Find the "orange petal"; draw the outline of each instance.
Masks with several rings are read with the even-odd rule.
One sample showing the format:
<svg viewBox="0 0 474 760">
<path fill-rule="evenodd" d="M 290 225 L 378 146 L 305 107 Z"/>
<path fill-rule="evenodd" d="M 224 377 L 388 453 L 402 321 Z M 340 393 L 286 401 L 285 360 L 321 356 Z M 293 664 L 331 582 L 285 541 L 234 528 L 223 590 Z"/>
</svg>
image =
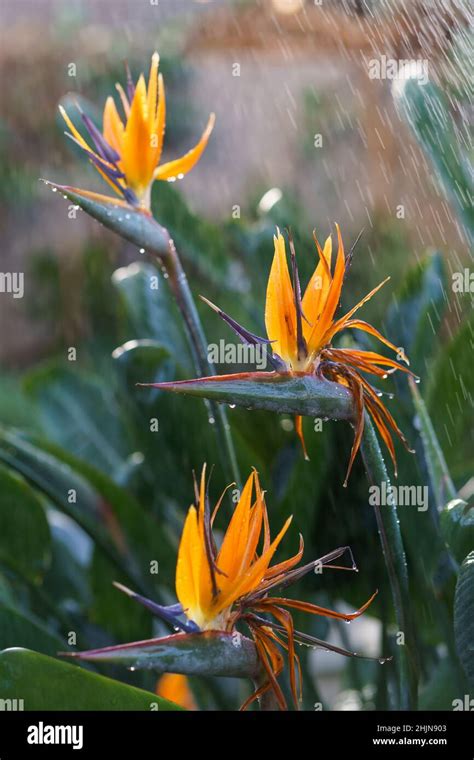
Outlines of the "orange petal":
<svg viewBox="0 0 474 760">
<path fill-rule="evenodd" d="M 105 139 L 114 150 L 120 155 L 122 151 L 122 142 L 124 130 L 124 125 L 119 115 L 113 98 L 109 96 L 106 101 L 103 116 L 103 135 Z"/>
<path fill-rule="evenodd" d="M 310 459 L 307 453 L 304 436 L 303 427 L 303 419 L 301 415 L 295 415 L 295 427 L 296 431 L 301 443 L 305 461 L 309 461 Z"/>
<path fill-rule="evenodd" d="M 264 505 L 263 498 L 257 497 L 256 501 L 251 510 L 247 542 L 245 550 L 241 560 L 241 563 L 238 571 L 239 575 L 247 570 L 255 556 L 262 529 L 263 519 L 263 513 Z"/>
<path fill-rule="evenodd" d="M 155 120 L 152 126 L 152 137 L 156 143 L 156 149 L 152 160 L 154 170 L 159 162 L 162 152 L 166 121 L 166 104 L 164 82 L 162 75 L 160 74 L 158 78 L 158 105 Z"/>
<path fill-rule="evenodd" d="M 161 697 L 175 703 L 188 710 L 197 710 L 197 706 L 190 688 L 188 678 L 183 674 L 165 673 L 158 681 L 156 687 L 156 694 Z"/>
<path fill-rule="evenodd" d="M 211 113 L 206 127 L 200 140 L 196 146 L 185 154 L 183 157 L 161 165 L 154 171 L 154 178 L 160 180 L 176 179 L 188 173 L 195 165 L 199 160 L 206 147 L 215 122 L 215 114 Z"/>
<path fill-rule="evenodd" d="M 302 537 L 300 534 L 300 545 L 297 554 L 290 558 L 269 568 L 265 574 L 265 582 L 273 579 L 291 569 L 297 564 L 299 563 L 302 558 L 304 550 L 304 542 Z"/>
<path fill-rule="evenodd" d="M 178 552 L 175 583 L 177 597 L 184 609 L 189 611 L 191 617 L 200 604 L 200 597 L 199 578 L 203 552 L 199 534 L 197 514 L 195 507 L 191 506 L 188 512 L 184 525 Z"/>
<path fill-rule="evenodd" d="M 271 269 L 268 281 L 266 294 L 265 321 L 268 338 L 273 341 L 272 348 L 283 360 L 290 362 L 297 361 L 296 330 L 296 314 L 293 289 L 290 278 L 286 256 L 285 241 L 278 229 L 277 235 L 274 239 L 275 250 Z"/>
<path fill-rule="evenodd" d="M 325 342 L 329 342 L 334 335 L 345 327 L 346 322 L 349 321 L 353 314 L 367 302 L 371 299 L 374 294 L 390 280 L 390 277 L 388 277 L 372 290 L 360 301 L 345 315 L 338 320 L 337 320 L 324 337 Z"/>
<path fill-rule="evenodd" d="M 356 320 L 350 320 L 344 324 L 344 329 L 352 328 L 355 329 L 359 329 L 372 335 L 382 342 L 399 355 L 401 361 L 405 361 L 409 365 L 409 361 L 402 349 L 396 346 L 385 338 L 378 330 L 368 323 L 362 320 L 354 319 Z"/>
<path fill-rule="evenodd" d="M 314 325 L 308 338 L 308 347 L 310 351 L 317 352 L 325 343 L 324 336 L 332 322 L 334 314 L 339 304 L 344 277 L 345 269 L 345 260 L 343 243 L 339 226 L 336 225 L 338 240 L 338 249 L 334 274 L 328 293 L 326 300 L 322 306 L 321 316 Z"/>
<path fill-rule="evenodd" d="M 273 598 L 261 601 L 261 606 L 276 605 L 292 608 L 305 612 L 343 620 L 350 621 L 362 615 L 370 605 L 376 596 L 378 592 L 376 591 L 363 606 L 353 613 L 342 613 L 310 603 L 300 601 L 292 599 L 280 598 Z"/>
<path fill-rule="evenodd" d="M 206 543 L 206 527 L 205 523 L 206 517 L 206 464 L 204 464 L 202 469 L 200 482 L 198 512 L 198 521 L 199 543 L 201 555 L 200 566 L 197 577 L 197 582 L 199 586 L 199 599 L 201 607 L 205 610 L 211 608 L 216 588 L 213 582 L 213 568 L 210 564 L 213 560 L 209 555 Z"/>
<path fill-rule="evenodd" d="M 216 561 L 219 570 L 227 576 L 228 583 L 232 583 L 240 569 L 247 545 L 251 505 L 254 480 L 254 475 L 253 471 L 247 480 L 224 537 L 221 548 Z"/>
<path fill-rule="evenodd" d="M 329 235 L 322 250 L 316 238 L 314 237 L 319 256 L 319 261 L 309 281 L 302 300 L 302 310 L 308 322 L 303 320 L 303 334 L 306 341 L 310 338 L 312 330 L 319 316 L 322 305 L 326 301 L 332 279 L 331 271 L 332 249 L 332 240 Z"/>
<path fill-rule="evenodd" d="M 355 433 L 348 465 L 345 478 L 343 485 L 347 488 L 348 479 L 350 475 L 356 456 L 361 444 L 365 421 L 364 410 L 364 392 L 363 384 L 357 381 L 357 377 L 351 376 L 349 385 L 351 389 L 355 404 L 356 410 Z"/>
<path fill-rule="evenodd" d="M 76 128 L 67 113 L 63 106 L 59 105 L 59 111 L 62 117 L 70 130 L 72 135 L 80 145 L 84 149 L 89 152 L 96 153 L 94 149 L 89 146 L 80 133 Z"/>
<path fill-rule="evenodd" d="M 133 100 L 131 105 L 130 114 L 124 132 L 122 144 L 122 160 L 123 170 L 126 176 L 127 183 L 136 193 L 140 197 L 149 185 L 152 179 L 152 173 L 150 169 L 150 154 L 153 149 L 150 140 L 150 133 L 147 116 L 147 97 L 145 81 L 142 74 L 137 83 Z"/>
<path fill-rule="evenodd" d="M 147 95 L 147 111 L 150 133 L 153 129 L 156 115 L 157 95 L 158 65 L 159 67 L 159 56 L 157 52 L 155 52 L 152 57 L 149 75 Z"/>
<path fill-rule="evenodd" d="M 264 576 L 274 554 L 291 523 L 292 517 L 290 516 L 286 521 L 283 527 L 270 546 L 249 569 L 233 586 L 225 596 L 220 600 L 219 609 L 221 610 L 229 606 L 240 597 L 248 594 L 256 588 Z"/>
</svg>

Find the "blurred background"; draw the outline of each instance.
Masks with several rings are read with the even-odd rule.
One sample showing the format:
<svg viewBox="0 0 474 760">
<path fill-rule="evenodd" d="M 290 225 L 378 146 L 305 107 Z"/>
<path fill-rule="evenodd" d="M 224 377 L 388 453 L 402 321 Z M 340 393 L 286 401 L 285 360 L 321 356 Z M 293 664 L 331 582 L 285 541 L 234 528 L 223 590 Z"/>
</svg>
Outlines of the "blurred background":
<svg viewBox="0 0 474 760">
<path fill-rule="evenodd" d="M 392 279 L 362 315 L 409 354 L 456 488 L 467 501 L 472 497 L 472 291 L 453 292 L 451 276 L 471 266 L 471 231 L 459 209 L 459 180 L 450 196 L 435 160 L 457 158 L 462 176 L 472 154 L 467 137 L 473 114 L 469 101 L 471 37 L 467 4 L 460 0 L 322 0 L 141 0 L 0 0 L 1 21 L 0 212 L 2 235 L 1 271 L 25 273 L 24 298 L 0 292 L 0 422 L 3 429 L 0 459 L 21 474 L 43 511 L 21 516 L 27 526 L 38 520 L 38 545 L 23 546 L 20 537 L 0 550 L 0 602 L 9 621 L 0 632 L 0 647 L 22 645 L 55 655 L 66 631 L 77 630 L 87 647 L 145 637 L 152 634 L 151 619 L 111 587 L 117 568 L 101 550 L 93 527 L 98 523 L 119 555 L 143 568 L 155 557 L 161 570 L 152 590 L 163 599 L 172 599 L 176 542 L 184 513 L 192 498 L 192 468 L 199 470 L 204 459 L 219 466 L 215 435 L 202 402 L 136 390 L 134 382 L 194 374 L 182 329 L 163 284 L 155 301 L 146 286 L 150 264 L 131 246 L 52 194 L 39 178 L 104 192 L 102 182 L 64 135 L 57 104 L 73 105 L 75 97 L 96 121 L 116 81 L 125 81 L 124 60 L 135 76 L 148 69 L 150 54 L 158 49 L 167 89 L 166 161 L 194 146 L 212 110 L 217 124 L 200 164 L 179 183 L 154 186 L 153 211 L 176 239 L 194 294 L 202 293 L 261 335 L 265 286 L 272 257 L 275 224 L 293 229 L 303 282 L 314 266 L 313 227 L 323 240 L 339 221 L 347 248 L 363 229 L 343 299 L 348 308 L 389 274 Z M 229 409 L 242 470 L 259 468 L 276 526 L 290 511 L 297 517 L 292 539 L 296 547 L 298 529 L 306 536 L 308 561 L 342 544 L 351 544 L 361 572 L 324 577 L 325 587 L 312 578 L 297 592 L 326 604 L 359 606 L 378 586 L 381 591 L 372 611 L 348 630 L 319 621 L 298 621 L 299 627 L 369 655 L 397 655 L 390 594 L 362 468 L 359 462 L 347 490 L 341 486 L 352 440 L 345 426 L 327 424 L 321 434 L 305 423 L 311 466 L 303 462 L 291 419 Z M 416 459 L 400 452 L 400 483 L 430 485 L 430 513 L 408 510 L 401 515 L 422 661 L 422 706 L 443 708 L 466 688 L 455 652 L 451 618 L 455 580 L 436 517 L 444 497 L 433 486 L 420 442 L 419 427 L 406 384 L 390 381 L 397 396 L 389 405 L 418 452 Z M 385 709 L 398 704 L 393 668 L 317 652 L 306 655 L 305 708 L 318 701 L 332 709 Z M 426 60 L 431 82 L 447 111 L 436 121 L 406 118 L 411 106 L 393 80 L 369 77 L 371 59 Z M 59 479 L 67 465 L 87 490 L 90 511 L 85 522 L 64 499 Z M 202 707 L 234 706 L 232 687 L 199 684 L 194 687 Z M 232 338 L 214 314 L 199 306 L 210 342 Z M 151 675 L 112 672 L 115 677 L 153 689 Z M 217 466 L 212 488 L 217 496 L 227 477 Z M 115 351 L 129 340 L 154 342 L 131 351 Z M 160 434 L 150 433 L 148 421 L 158 417 Z M 44 485 L 45 467 L 57 488 Z M 77 350 L 76 363 L 67 360 L 71 346 Z M 16 535 L 16 527 L 4 524 L 5 535 Z M 12 609 L 20 622 L 12 627 Z"/>
</svg>

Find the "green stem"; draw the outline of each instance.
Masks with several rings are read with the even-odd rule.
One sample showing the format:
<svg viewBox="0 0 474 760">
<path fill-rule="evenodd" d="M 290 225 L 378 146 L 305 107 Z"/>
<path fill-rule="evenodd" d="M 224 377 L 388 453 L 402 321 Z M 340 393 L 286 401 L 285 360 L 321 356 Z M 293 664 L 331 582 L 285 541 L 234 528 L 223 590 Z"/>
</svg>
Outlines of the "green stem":
<svg viewBox="0 0 474 760">
<path fill-rule="evenodd" d="M 173 240 L 169 237 L 168 255 L 160 258 L 167 272 L 170 285 L 183 318 L 186 327 L 197 372 L 200 376 L 215 375 L 215 366 L 208 360 L 208 346 L 206 338 L 188 282 Z M 209 401 L 209 407 L 215 423 L 222 450 L 227 456 L 226 466 L 230 468 L 230 473 L 237 486 L 241 487 L 241 481 L 238 464 L 226 411 L 222 405 Z"/>
<path fill-rule="evenodd" d="M 394 604 L 398 630 L 404 634 L 404 644 L 400 646 L 398 661 L 399 667 L 400 707 L 404 710 L 416 709 L 418 677 L 418 667 L 413 623 L 410 611 L 410 603 L 406 560 L 397 511 L 395 503 L 384 507 L 383 515 L 379 505 L 374 506 L 375 514 Z M 389 494 L 390 482 L 377 438 L 371 421 L 366 414 L 362 453 L 369 484 L 381 487 L 384 481 Z"/>
</svg>

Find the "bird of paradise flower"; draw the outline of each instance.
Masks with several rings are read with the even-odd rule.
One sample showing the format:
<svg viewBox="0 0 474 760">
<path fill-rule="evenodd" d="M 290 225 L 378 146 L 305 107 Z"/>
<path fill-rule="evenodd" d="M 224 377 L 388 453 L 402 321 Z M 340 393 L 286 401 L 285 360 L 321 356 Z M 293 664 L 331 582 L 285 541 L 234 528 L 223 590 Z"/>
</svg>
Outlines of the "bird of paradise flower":
<svg viewBox="0 0 474 760">
<path fill-rule="evenodd" d="M 353 315 L 391 278 L 388 277 L 341 317 L 336 316 L 346 275 L 351 261 L 351 253 L 346 258 L 340 229 L 337 224 L 338 249 L 333 268 L 332 237 L 328 237 L 322 249 L 314 233 L 314 239 L 319 260 L 302 296 L 294 245 L 290 235 L 291 277 L 288 265 L 285 241 L 279 229 L 274 237 L 274 255 L 266 291 L 265 322 L 268 338 L 260 337 L 247 330 L 206 298 L 201 297 L 234 331 L 245 344 L 271 346 L 271 354 L 267 355 L 274 372 L 242 373 L 168 383 L 151 384 L 158 389 L 183 391 L 197 381 L 202 388 L 207 381 L 270 379 L 286 376 L 311 375 L 340 384 L 351 392 L 355 407 L 355 433 L 344 484 L 346 485 L 362 439 L 366 409 L 372 418 L 390 454 L 396 477 L 397 465 L 392 433 L 396 434 L 408 450 L 413 453 L 405 437 L 381 399 L 381 392 L 372 387 L 364 375 L 369 374 L 381 379 L 398 370 L 414 376 L 412 372 L 399 361 L 410 364 L 403 349 L 395 346 L 373 326 Z M 396 353 L 398 362 L 374 351 L 333 347 L 333 339 L 344 329 L 358 329 L 375 337 Z M 304 455 L 308 458 L 303 434 L 302 417 L 296 416 L 296 429 L 302 444 Z"/>
<path fill-rule="evenodd" d="M 72 187 L 75 192 L 99 201 L 133 206 L 149 212 L 151 188 L 155 180 L 173 180 L 181 178 L 190 171 L 199 160 L 205 149 L 215 121 L 215 115 L 211 113 L 206 127 L 197 145 L 179 159 L 160 164 L 166 123 L 166 107 L 164 81 L 162 75 L 158 73 L 160 55 L 156 52 L 152 55 L 148 86 L 142 73 L 135 84 L 127 67 L 127 84 L 126 92 L 120 83 L 116 85 L 120 98 L 123 114 L 122 118 L 112 96 L 108 97 L 104 106 L 102 132 L 98 129 L 92 120 L 80 109 L 82 121 L 88 133 L 92 146 L 82 136 L 63 107 L 58 108 L 70 131 L 67 135 L 82 148 L 102 177 L 113 189 L 119 198 L 106 196 Z"/>
<path fill-rule="evenodd" d="M 185 520 L 178 552 L 175 581 L 178 604 L 163 607 L 119 584 L 115 585 L 182 633 L 177 636 L 204 634 L 213 631 L 233 633 L 243 624 L 250 631 L 265 678 L 240 708 L 244 709 L 271 689 L 281 710 L 287 709 L 287 703 L 278 678 L 286 665 L 283 651 L 287 653 L 290 688 L 294 704 L 297 710 L 301 701 L 302 683 L 300 661 L 296 648 L 297 644 L 320 647 L 348 656 L 361 656 L 295 629 L 291 611 L 296 610 L 335 619 L 350 621 L 363 614 L 373 600 L 377 592 L 359 609 L 352 613 L 338 612 L 312 603 L 275 595 L 275 591 L 286 588 L 316 569 L 357 570 L 349 547 L 341 547 L 318 559 L 297 567 L 303 556 L 304 544 L 301 534 L 298 552 L 292 557 L 272 565 L 272 560 L 292 521 L 291 516 L 272 541 L 265 494 L 260 485 L 258 473 L 253 470 L 245 483 L 219 548 L 214 537 L 213 528 L 225 491 L 211 512 L 206 481 L 206 468 L 204 464 L 199 484 L 195 481 L 195 504 L 190 507 Z M 82 659 L 94 659 L 103 652 L 112 654 L 117 647 L 74 654 Z M 340 566 L 332 563 L 349 553 L 351 566 Z M 160 644 L 160 639 L 124 646 L 135 647 Z M 170 640 L 162 639 L 164 644 Z"/>
</svg>

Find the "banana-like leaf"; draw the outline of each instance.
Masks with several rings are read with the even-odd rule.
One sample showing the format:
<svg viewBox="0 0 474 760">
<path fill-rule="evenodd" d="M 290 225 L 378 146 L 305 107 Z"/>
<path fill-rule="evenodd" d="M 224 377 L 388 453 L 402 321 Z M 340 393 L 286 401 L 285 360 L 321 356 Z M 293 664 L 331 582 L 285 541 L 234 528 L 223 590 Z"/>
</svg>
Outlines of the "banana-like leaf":
<svg viewBox="0 0 474 760">
<path fill-rule="evenodd" d="M 138 588 L 145 593 L 154 593 L 154 589 L 149 586 L 149 562 L 156 557 L 157 546 L 164 563 L 174 555 L 169 542 L 159 526 L 128 493 L 90 466 L 80 462 L 46 442 L 41 446 L 14 432 L 0 429 L 0 460 L 19 472 L 32 484 L 46 495 L 59 509 L 67 514 L 85 530 L 110 561 Z M 73 491 L 76 500 L 68 498 Z"/>
<path fill-rule="evenodd" d="M 430 374 L 428 387 L 425 392 L 426 406 L 431 416 L 432 422 L 445 456 L 452 477 L 461 484 L 467 481 L 472 475 L 471 463 L 474 446 L 474 427 L 472 423 L 472 410 L 474 402 L 474 374 L 472 370 L 472 354 L 474 343 L 474 313 L 470 310 L 451 342 L 440 352 Z"/>
<path fill-rule="evenodd" d="M 178 310 L 163 276 L 157 268 L 144 262 L 134 262 L 126 267 L 122 267 L 115 271 L 112 277 L 112 282 L 118 293 L 123 309 L 125 320 L 124 332 L 127 340 L 153 340 L 188 369 L 192 366 Z"/>
<path fill-rule="evenodd" d="M 0 565 L 4 565 L 9 569 L 33 583 L 38 582 L 44 575 L 51 560 L 51 536 L 45 512 L 45 504 L 39 494 L 19 475 L 0 465 Z"/>
<path fill-rule="evenodd" d="M 55 655 L 58 650 L 64 648 L 65 642 L 57 633 L 53 631 L 42 621 L 35 617 L 33 613 L 23 611 L 14 607 L 0 603 L 0 649 L 6 649 L 12 647 L 22 647 L 29 648 L 33 646 L 45 653 Z"/>
<path fill-rule="evenodd" d="M 430 366 L 433 356 L 439 347 L 438 334 L 446 305 L 445 295 L 446 289 L 446 281 L 444 261 L 440 253 L 436 252 L 425 258 L 408 272 L 406 277 L 397 291 L 387 315 L 387 332 L 398 346 L 403 346 L 413 366 L 421 377 L 429 376 Z"/>
<path fill-rule="evenodd" d="M 422 147 L 429 157 L 437 172 L 447 196 L 451 199 L 463 223 L 468 237 L 472 240 L 474 236 L 474 214 L 472 200 L 473 186 L 467 158 L 463 153 L 462 141 L 463 137 L 450 112 L 448 100 L 438 86 L 431 82 L 423 85 L 415 78 L 408 79 L 399 96 L 399 100 L 402 110 Z"/>
<path fill-rule="evenodd" d="M 25 390 L 36 403 L 41 419 L 45 436 L 66 450 L 104 471 L 117 481 L 126 467 L 127 458 L 133 450 L 126 417 L 113 388 L 93 375 L 78 371 L 57 363 L 29 372 L 24 382 Z"/>
<path fill-rule="evenodd" d="M 462 564 L 457 583 L 456 589 L 454 611 L 454 626 L 457 650 L 461 662 L 470 684 L 474 687 L 474 551 L 471 551 Z"/>
<path fill-rule="evenodd" d="M 131 669 L 140 670 L 151 670 L 161 673 L 170 672 L 191 675 L 254 678 L 258 674 L 259 664 L 255 646 L 251 640 L 236 632 L 228 633 L 217 631 L 209 631 L 201 633 L 180 634 L 94 650 L 66 653 L 70 657 L 91 662 L 109 662 L 121 664 Z"/>
<path fill-rule="evenodd" d="M 417 414 L 417 422 L 420 432 L 424 452 L 427 466 L 438 509 L 441 510 L 448 500 L 454 500 L 457 496 L 457 492 L 451 478 L 445 458 L 423 399 L 414 381 L 410 377 L 409 384 L 415 409 Z"/>
<path fill-rule="evenodd" d="M 138 246 L 141 252 L 150 251 L 159 256 L 166 256 L 169 244 L 169 236 L 166 230 L 157 223 L 149 213 L 135 209 L 119 201 L 107 200 L 107 196 L 101 196 L 68 186 L 59 185 L 45 180 L 46 185 L 51 187 L 53 191 L 58 192 L 98 221 L 130 242 Z"/>
<path fill-rule="evenodd" d="M 443 537 L 452 554 L 457 561 L 461 564 L 463 560 L 474 547 L 474 506 L 466 504 L 462 499 L 452 499 L 440 514 L 440 526 Z"/>
<path fill-rule="evenodd" d="M 276 412 L 339 420 L 348 420 L 353 418 L 353 402 L 349 391 L 339 384 L 323 380 L 310 375 L 295 376 L 270 372 L 253 372 L 209 377 L 192 380 L 141 385 L 181 394 L 195 396 L 250 409 L 261 409 Z"/>
<path fill-rule="evenodd" d="M 12 648 L 0 652 L 0 695 L 3 700 L 21 700 L 26 711 L 42 710 L 68 711 L 75 710 L 95 711 L 112 710 L 148 711 L 181 710 L 179 706 L 150 692 L 119 682 L 28 649 Z"/>
</svg>

